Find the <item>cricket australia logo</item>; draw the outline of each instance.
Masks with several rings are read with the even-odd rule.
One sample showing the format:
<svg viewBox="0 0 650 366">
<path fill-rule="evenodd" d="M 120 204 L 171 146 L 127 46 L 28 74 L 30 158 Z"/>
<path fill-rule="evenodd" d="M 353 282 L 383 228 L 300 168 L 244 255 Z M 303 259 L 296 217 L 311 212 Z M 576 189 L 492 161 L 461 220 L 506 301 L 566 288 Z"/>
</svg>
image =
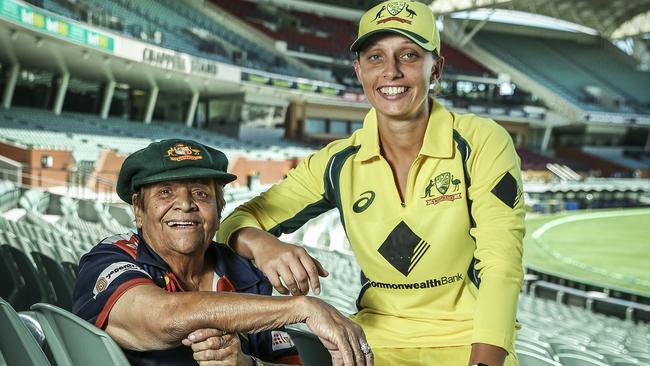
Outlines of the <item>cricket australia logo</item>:
<svg viewBox="0 0 650 366">
<path fill-rule="evenodd" d="M 446 172 L 436 176 L 434 179 L 430 179 L 429 183 L 425 189 L 424 194 L 421 198 L 426 199 L 426 205 L 435 205 L 444 201 L 453 201 L 462 198 L 459 188 L 461 181 L 448 172 Z M 442 195 L 434 198 L 433 188 L 435 188 Z M 447 194 L 447 193 L 453 184 L 453 189 L 451 194 Z"/>
<path fill-rule="evenodd" d="M 390 14 L 394 16 L 398 15 L 404 8 L 406 4 L 405 2 L 392 2 L 387 5 L 387 9 Z"/>
<path fill-rule="evenodd" d="M 391 265 L 405 276 L 409 275 L 429 249 L 430 245 L 411 230 L 403 220 L 394 228 L 379 248 L 378 251 Z"/>
<path fill-rule="evenodd" d="M 174 161 L 191 160 L 198 160 L 202 159 L 201 152 L 199 149 L 195 149 L 189 146 L 182 143 L 178 143 L 171 147 L 167 151 L 167 156 L 170 160 Z"/>
<path fill-rule="evenodd" d="M 406 2 L 400 1 L 398 2 L 392 2 L 387 5 L 383 6 L 377 13 L 373 21 L 377 21 L 376 23 L 377 25 L 388 22 L 392 21 L 396 21 L 407 24 L 411 24 L 411 20 L 406 19 L 398 16 L 405 8 L 408 14 L 407 17 L 413 19 L 417 14 L 407 6 Z M 390 16 L 386 18 L 382 19 L 384 10 L 388 12 Z"/>
</svg>

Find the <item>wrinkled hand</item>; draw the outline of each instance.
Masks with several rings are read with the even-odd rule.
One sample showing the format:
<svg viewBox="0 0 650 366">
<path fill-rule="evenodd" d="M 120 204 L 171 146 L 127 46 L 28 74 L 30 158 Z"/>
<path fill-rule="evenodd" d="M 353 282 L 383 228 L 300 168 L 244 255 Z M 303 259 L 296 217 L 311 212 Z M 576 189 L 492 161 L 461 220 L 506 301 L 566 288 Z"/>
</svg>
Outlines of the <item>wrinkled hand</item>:
<svg viewBox="0 0 650 366">
<path fill-rule="evenodd" d="M 362 351 L 361 345 L 367 343 L 363 329 L 343 315 L 330 305 L 316 298 L 310 297 L 304 297 L 307 301 L 307 305 L 308 316 L 305 321 L 306 324 L 314 334 L 318 336 L 321 341 L 331 354 L 333 365 L 374 365 L 374 356 L 372 352 L 366 353 Z"/>
<path fill-rule="evenodd" d="M 243 228 L 236 233 L 235 246 L 243 246 L 250 254 L 250 258 L 254 260 L 259 269 L 266 275 L 275 289 L 281 294 L 306 295 L 311 287 L 314 294 L 318 295 L 320 291 L 320 283 L 319 276 L 325 277 L 329 275 L 319 261 L 309 255 L 303 247 L 283 242 L 271 234 L 257 228 Z M 240 253 L 240 247 L 234 248 Z"/>
<path fill-rule="evenodd" d="M 252 365 L 252 361 L 250 357 L 244 354 L 241 350 L 239 337 L 235 334 L 229 334 L 216 329 L 199 329 L 188 335 L 182 342 L 185 346 L 191 347 L 193 351 L 193 356 L 200 366 L 248 366 Z"/>
</svg>

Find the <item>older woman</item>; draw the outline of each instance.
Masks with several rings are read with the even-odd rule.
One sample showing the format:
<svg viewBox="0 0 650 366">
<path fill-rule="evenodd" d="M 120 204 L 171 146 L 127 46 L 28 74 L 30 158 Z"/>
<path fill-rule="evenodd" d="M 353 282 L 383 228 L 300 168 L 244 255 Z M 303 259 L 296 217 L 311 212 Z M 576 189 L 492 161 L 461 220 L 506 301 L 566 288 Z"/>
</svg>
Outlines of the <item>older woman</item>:
<svg viewBox="0 0 650 366">
<path fill-rule="evenodd" d="M 461 115 L 448 111 L 430 95 L 430 88 L 441 76 L 444 60 L 440 55 L 440 39 L 432 10 L 422 3 L 410 1 L 386 1 L 368 10 L 360 20 L 358 37 L 350 49 L 358 54 L 353 67 L 372 108 L 365 118 L 363 127 L 348 138 L 334 142 L 303 161 L 283 182 L 239 208 L 223 222 L 218 237 L 244 256 L 254 259 L 278 290 L 296 294 L 307 293 L 310 285 L 318 293 L 318 276 L 326 273 L 301 248 L 279 241 L 274 235 L 292 231 L 320 213 L 336 208 L 362 272 L 362 288 L 357 301 L 359 312 L 352 317 L 364 329 L 379 365 L 471 365 L 479 363 L 495 366 L 518 364 L 513 348 L 517 300 L 523 274 L 521 265 L 524 211 L 518 158 L 509 134 L 493 121 L 473 115 Z"/>
<path fill-rule="evenodd" d="M 222 152 L 192 141 L 174 139 L 157 142 L 128 156 L 121 169 L 117 186 L 118 196 L 133 205 L 138 232 L 113 236 L 105 239 L 81 259 L 78 280 L 75 286 L 73 312 L 106 331 L 123 348 L 131 363 L 141 365 L 186 365 L 214 361 L 218 364 L 256 365 L 268 362 L 300 364 L 300 359 L 289 336 L 280 328 L 284 325 L 303 321 L 322 339 L 336 359 L 350 365 L 372 363 L 360 350 L 365 341 L 361 329 L 321 300 L 305 297 L 269 297 L 272 287 L 264 276 L 251 262 L 212 240 L 217 229 L 224 204 L 223 185 L 234 180 L 235 176 L 227 173 L 227 159 Z"/>
</svg>

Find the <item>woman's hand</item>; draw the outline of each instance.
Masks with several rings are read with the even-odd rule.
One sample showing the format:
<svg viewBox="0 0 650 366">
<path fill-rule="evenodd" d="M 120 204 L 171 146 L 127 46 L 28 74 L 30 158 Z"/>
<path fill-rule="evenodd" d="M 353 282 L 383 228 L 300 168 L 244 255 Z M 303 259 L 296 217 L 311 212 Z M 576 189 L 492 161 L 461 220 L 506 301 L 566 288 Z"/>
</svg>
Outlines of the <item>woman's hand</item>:
<svg viewBox="0 0 650 366">
<path fill-rule="evenodd" d="M 321 300 L 313 297 L 303 297 L 305 301 L 303 307 L 307 312 L 307 316 L 304 321 L 313 333 L 319 338 L 321 342 L 329 352 L 334 366 L 341 365 L 362 365 L 370 366 L 374 365 L 374 356 L 369 346 L 364 333 L 360 326 L 350 320 L 339 312 L 332 306 Z"/>
<path fill-rule="evenodd" d="M 235 334 L 229 334 L 216 329 L 199 329 L 188 335 L 188 337 L 182 340 L 183 344 L 192 348 L 194 359 L 198 362 L 200 366 L 215 366 L 219 365 L 238 366 L 252 366 L 252 360 L 250 356 L 244 354 L 241 350 L 239 337 Z"/>
<path fill-rule="evenodd" d="M 319 276 L 325 277 L 329 275 L 318 260 L 310 256 L 303 247 L 283 242 L 271 234 L 260 229 L 247 227 L 239 230 L 231 236 L 230 243 L 232 248 L 236 250 L 239 254 L 254 260 L 259 269 L 267 276 L 270 282 L 277 291 L 282 294 L 306 295 L 311 287 L 313 293 L 317 295 L 320 293 L 320 285 Z"/>
</svg>

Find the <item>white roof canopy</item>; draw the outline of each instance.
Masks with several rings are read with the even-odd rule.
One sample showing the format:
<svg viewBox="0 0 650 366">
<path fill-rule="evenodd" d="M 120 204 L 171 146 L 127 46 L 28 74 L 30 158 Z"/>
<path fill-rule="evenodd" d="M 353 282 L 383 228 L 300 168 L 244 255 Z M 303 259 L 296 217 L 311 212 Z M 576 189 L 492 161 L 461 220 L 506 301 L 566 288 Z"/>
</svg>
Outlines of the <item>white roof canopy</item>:
<svg viewBox="0 0 650 366">
<path fill-rule="evenodd" d="M 596 30 L 605 38 L 620 38 L 628 36 L 635 36 L 643 33 L 650 32 L 650 0 L 433 0 L 430 5 L 434 12 L 441 15 L 462 11 L 467 11 L 482 8 L 494 8 L 514 10 L 544 15 L 582 25 Z"/>
</svg>

